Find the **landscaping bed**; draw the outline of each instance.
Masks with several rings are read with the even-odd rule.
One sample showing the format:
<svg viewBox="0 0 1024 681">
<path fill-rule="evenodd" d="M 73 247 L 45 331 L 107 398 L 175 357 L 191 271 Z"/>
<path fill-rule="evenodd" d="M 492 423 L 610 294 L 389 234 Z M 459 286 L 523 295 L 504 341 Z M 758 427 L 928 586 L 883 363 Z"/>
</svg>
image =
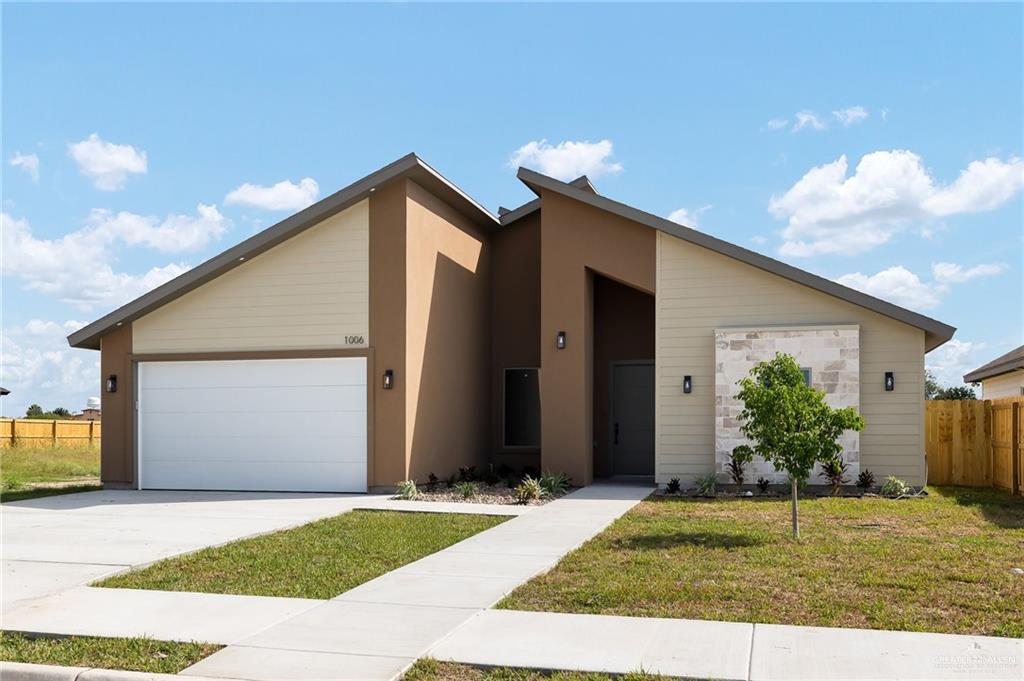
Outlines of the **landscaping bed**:
<svg viewBox="0 0 1024 681">
<path fill-rule="evenodd" d="M 1004 493 L 986 489 L 929 488 L 930 495 L 908 501 L 879 498 L 810 498 L 799 501 L 803 540 L 792 539 L 788 498 L 725 498 L 703 499 L 653 495 L 549 571 L 517 589 L 498 606 L 509 609 L 921 631 L 1024 637 L 1024 575 L 1013 570 L 1024 567 L 1024 501 Z"/>
<path fill-rule="evenodd" d="M 569 477 L 561 473 L 546 472 L 540 474 L 527 470 L 519 475 L 514 475 L 511 468 L 504 466 L 495 471 L 479 475 L 473 467 L 459 469 L 459 473 L 442 481 L 431 473 L 427 482 L 418 484 L 412 480 L 398 482 L 396 498 L 406 500 L 495 504 L 540 505 L 558 498 L 572 491 Z"/>
<path fill-rule="evenodd" d="M 30 637 L 8 632 L 0 632 L 0 660 L 25 663 L 123 670 L 153 673 L 175 674 L 219 650 L 222 646 L 203 643 L 181 643 L 139 638 L 63 637 L 58 638 Z"/>
<path fill-rule="evenodd" d="M 474 493 L 468 497 L 455 488 L 449 488 L 442 484 L 432 490 L 420 489 L 413 500 L 420 501 L 451 502 L 489 504 L 518 505 L 543 505 L 568 493 L 572 489 L 568 489 L 523 502 L 518 500 L 514 488 L 510 488 L 504 483 L 490 485 L 479 482 Z"/>
<path fill-rule="evenodd" d="M 148 567 L 102 580 L 95 586 L 213 593 L 328 599 L 378 576 L 433 553 L 507 520 L 507 516 L 356 510 L 298 527 L 238 541 L 162 561 Z"/>
<path fill-rule="evenodd" d="M 483 668 L 429 659 L 420 659 L 403 675 L 403 681 L 654 681 L 671 678 L 641 672 L 619 675 L 565 671 L 545 671 L 528 669 L 503 667 L 499 668 Z"/>
</svg>

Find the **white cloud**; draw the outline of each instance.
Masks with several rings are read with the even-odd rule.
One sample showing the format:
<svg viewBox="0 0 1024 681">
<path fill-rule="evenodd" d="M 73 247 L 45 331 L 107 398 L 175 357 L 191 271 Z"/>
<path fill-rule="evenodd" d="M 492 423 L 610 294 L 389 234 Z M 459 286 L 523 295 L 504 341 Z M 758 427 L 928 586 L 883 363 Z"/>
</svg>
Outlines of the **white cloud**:
<svg viewBox="0 0 1024 681">
<path fill-rule="evenodd" d="M 941 346 L 927 354 L 925 358 L 926 369 L 933 372 L 939 383 L 944 386 L 957 386 L 963 384 L 963 376 L 985 362 L 979 352 L 985 348 L 984 343 L 951 339 Z"/>
<path fill-rule="evenodd" d="M 284 180 L 271 186 L 267 186 L 245 183 L 228 193 L 225 198 L 225 205 L 238 204 L 252 206 L 268 210 L 300 210 L 315 202 L 319 194 L 319 187 L 317 182 L 311 178 L 307 177 L 300 180 L 298 184 L 293 183 L 289 180 Z"/>
<path fill-rule="evenodd" d="M 805 128 L 809 128 L 820 131 L 825 129 L 826 125 L 813 110 L 801 110 L 794 115 L 795 121 L 792 129 L 794 133 Z"/>
<path fill-rule="evenodd" d="M 709 204 L 694 210 L 684 208 L 680 208 L 669 214 L 668 219 L 679 224 L 695 229 L 697 229 L 701 215 L 711 209 L 712 205 Z"/>
<path fill-rule="evenodd" d="M 767 238 L 761 235 L 755 235 L 750 238 L 751 242 L 758 245 L 762 245 L 767 243 Z"/>
<path fill-rule="evenodd" d="M 39 171 L 40 163 L 38 156 L 35 154 L 23 154 L 20 152 L 15 152 L 9 160 L 9 164 L 13 167 L 19 167 L 30 176 L 33 181 L 38 182 L 40 175 Z"/>
<path fill-rule="evenodd" d="M 195 251 L 204 248 L 212 241 L 220 238 L 230 226 L 230 222 L 217 210 L 216 206 L 198 203 L 196 217 L 171 214 L 161 221 L 153 216 L 143 216 L 123 211 L 115 214 L 104 209 L 94 209 L 86 220 L 97 236 L 108 241 L 119 239 L 129 246 L 141 245 L 163 252 L 176 252 Z"/>
<path fill-rule="evenodd" d="M 147 170 L 147 155 L 145 151 L 139 150 L 130 145 L 109 143 L 101 138 L 94 132 L 86 139 L 69 145 L 69 154 L 77 163 L 82 174 L 90 178 L 97 189 L 105 191 L 116 191 L 122 189 L 128 174 L 145 174 Z"/>
<path fill-rule="evenodd" d="M 98 352 L 73 349 L 67 345 L 66 336 L 84 326 L 83 322 L 71 320 L 61 323 L 33 318 L 23 326 L 3 328 L 0 340 L 4 361 L 0 367 L 0 384 L 12 392 L 2 400 L 4 416 L 23 416 L 29 404 L 37 403 L 47 409 L 61 406 L 78 412 L 85 407 L 87 399 L 98 393 L 100 370 Z"/>
<path fill-rule="evenodd" d="M 922 310 L 936 307 L 940 301 L 940 292 L 935 285 L 924 282 L 915 274 L 901 266 L 894 266 L 870 276 L 857 272 L 841 276 L 836 280 L 840 283 L 868 294 L 908 308 Z"/>
<path fill-rule="evenodd" d="M 979 265 L 965 269 L 961 265 L 954 263 L 941 262 L 932 264 L 933 279 L 941 283 L 962 283 L 977 278 L 999 274 L 1007 269 L 1006 265 L 1001 263 L 985 264 Z"/>
<path fill-rule="evenodd" d="M 783 129 L 788 126 L 789 122 L 789 118 L 772 118 L 767 123 L 767 127 L 772 130 L 779 130 Z"/>
<path fill-rule="evenodd" d="M 181 274 L 190 268 L 184 264 L 174 263 L 152 268 L 140 275 L 114 271 L 112 246 L 115 238 L 124 238 L 112 230 L 105 230 L 100 226 L 90 225 L 55 239 L 36 238 L 26 220 L 15 218 L 6 213 L 0 213 L 0 235 L 2 239 L 2 275 L 20 278 L 25 288 L 48 295 L 88 312 L 97 306 L 109 308 L 122 304 Z"/>
<path fill-rule="evenodd" d="M 613 143 L 606 139 L 593 144 L 587 141 L 565 141 L 553 146 L 543 139 L 539 141 L 531 141 L 513 152 L 508 163 L 510 167 L 526 166 L 559 180 L 568 181 L 586 174 L 591 180 L 606 175 L 621 172 L 624 166 L 613 160 Z"/>
<path fill-rule="evenodd" d="M 861 106 L 853 106 L 831 112 L 834 116 L 845 128 L 861 122 L 868 118 L 869 114 L 865 108 Z"/>
<path fill-rule="evenodd" d="M 886 242 L 913 221 L 993 209 L 1013 197 L 1024 185 L 1024 162 L 1015 156 L 1006 161 L 995 158 L 972 162 L 951 185 L 939 186 L 924 167 L 919 156 L 907 150 L 875 151 L 864 156 L 851 176 L 847 175 L 848 163 L 845 154 L 833 162 L 812 168 L 782 196 L 772 196 L 768 209 L 775 217 L 789 221 L 783 232 L 784 241 L 780 254 L 798 257 L 829 253 L 854 254 L 866 251 Z"/>
<path fill-rule="evenodd" d="M 1003 264 L 984 264 L 965 269 L 961 265 L 954 263 L 933 263 L 932 268 L 932 281 L 924 281 L 917 275 L 902 266 L 894 266 L 869 276 L 858 272 L 843 275 L 836 280 L 840 283 L 901 306 L 919 310 L 926 310 L 938 306 L 943 296 L 949 292 L 952 284 L 962 283 L 981 277 L 999 274 L 1007 268 Z"/>
</svg>

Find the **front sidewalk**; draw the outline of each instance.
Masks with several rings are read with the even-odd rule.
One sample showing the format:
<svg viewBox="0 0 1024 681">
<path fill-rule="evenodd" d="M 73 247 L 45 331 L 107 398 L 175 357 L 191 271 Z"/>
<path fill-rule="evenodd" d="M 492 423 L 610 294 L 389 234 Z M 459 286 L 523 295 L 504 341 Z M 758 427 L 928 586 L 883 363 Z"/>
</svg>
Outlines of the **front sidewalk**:
<svg viewBox="0 0 1024 681">
<path fill-rule="evenodd" d="M 430 657 L 480 666 L 506 666 L 622 674 L 639 670 L 683 678 L 718 679 L 725 681 L 864 681 L 912 680 L 931 681 L 977 680 L 1019 681 L 1024 678 L 1024 640 L 992 637 L 892 631 L 814 627 L 693 620 L 490 610 L 480 613 L 427 652 Z"/>
</svg>

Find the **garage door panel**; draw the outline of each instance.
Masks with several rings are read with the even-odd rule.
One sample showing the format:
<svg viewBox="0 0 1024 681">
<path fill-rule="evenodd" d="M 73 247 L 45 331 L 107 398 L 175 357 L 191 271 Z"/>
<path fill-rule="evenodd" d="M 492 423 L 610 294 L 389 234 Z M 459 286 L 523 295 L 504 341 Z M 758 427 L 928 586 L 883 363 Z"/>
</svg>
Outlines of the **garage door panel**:
<svg viewBox="0 0 1024 681">
<path fill-rule="evenodd" d="M 318 358 L 295 360 L 262 360 L 163 362 L 145 362 L 147 374 L 152 383 L 163 388 L 243 387 L 256 388 L 264 386 L 366 385 L 366 364 L 363 358 Z M 252 370 L 257 363 L 260 369 Z"/>
<path fill-rule="evenodd" d="M 235 462 L 222 462 L 216 461 L 205 464 L 203 477 L 199 480 L 176 462 L 155 462 L 149 471 L 144 470 L 144 479 L 159 480 L 159 486 L 148 488 L 159 489 L 276 491 L 287 492 L 316 492 L 363 491 L 351 489 L 338 489 L 332 480 L 343 480 L 366 479 L 366 461 L 360 463 L 342 462 L 327 464 L 320 462 L 307 463 L 299 462 L 253 462 L 241 467 Z"/>
<path fill-rule="evenodd" d="M 264 413 L 285 414 L 317 412 L 328 413 L 343 411 L 366 411 L 366 390 L 365 386 L 304 386 L 272 387 L 259 389 L 233 387 L 192 389 L 184 388 L 162 389 L 144 389 L 140 391 L 142 403 L 148 413 L 173 413 L 177 414 L 210 413 L 232 414 L 245 413 Z"/>
<path fill-rule="evenodd" d="M 152 489 L 173 489 L 364 492 L 367 485 L 367 411 L 366 358 L 344 358 L 183 362 L 140 362 L 138 434 L 141 487 Z"/>
<path fill-rule="evenodd" d="M 151 453 L 146 459 L 143 470 L 144 476 L 151 464 L 158 461 L 177 461 L 189 466 L 217 461 L 226 462 L 233 461 L 241 465 L 251 462 L 263 461 L 314 462 L 357 462 L 365 460 L 366 438 L 362 435 L 344 437 L 309 435 L 268 438 L 221 436 L 202 436 L 181 435 L 164 439 L 156 447 L 156 439 L 145 435 L 142 446 Z"/>
<path fill-rule="evenodd" d="M 155 413 L 147 412 L 144 436 L 148 438 L 174 438 L 195 432 L 215 434 L 226 419 L 231 419 L 236 430 L 235 435 L 241 434 L 264 440 L 282 437 L 282 433 L 288 434 L 284 439 L 294 434 L 315 432 L 339 437 L 364 436 L 367 428 L 366 413 L 362 411 L 338 411 L 334 412 L 296 412 L 272 415 L 249 412 L 227 414 L 219 412 L 189 414 L 186 428 L 182 426 L 182 415 L 177 413 Z"/>
</svg>

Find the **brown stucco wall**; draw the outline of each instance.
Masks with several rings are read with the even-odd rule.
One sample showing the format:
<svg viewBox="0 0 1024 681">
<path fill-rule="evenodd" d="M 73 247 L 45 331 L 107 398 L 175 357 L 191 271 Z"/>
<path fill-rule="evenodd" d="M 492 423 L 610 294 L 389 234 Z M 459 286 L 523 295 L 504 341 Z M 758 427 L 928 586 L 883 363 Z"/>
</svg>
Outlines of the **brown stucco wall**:
<svg viewBox="0 0 1024 681">
<path fill-rule="evenodd" d="M 541 254 L 540 249 L 541 212 L 535 213 L 495 233 L 491 240 L 492 261 L 491 370 L 491 445 L 496 465 L 507 464 L 518 470 L 525 466 L 540 467 L 540 448 L 504 448 L 503 443 L 503 373 L 506 368 L 540 367 L 540 308 L 541 304 L 540 281 Z"/>
<path fill-rule="evenodd" d="M 406 435 L 405 405 L 407 386 L 405 367 L 406 339 L 406 215 L 406 181 L 402 179 L 375 189 L 370 199 L 369 256 L 369 335 L 373 356 L 373 368 L 369 389 L 374 413 L 370 478 L 370 486 L 390 486 L 406 477 Z M 395 372 L 395 388 L 383 390 L 383 374 L 388 368 Z"/>
<path fill-rule="evenodd" d="M 594 335 L 593 402 L 594 476 L 605 477 L 612 475 L 610 439 L 610 387 L 611 363 L 615 361 L 650 360 L 653 364 L 655 357 L 655 296 L 597 275 L 594 279 Z"/>
<path fill-rule="evenodd" d="M 131 486 L 134 482 L 135 473 L 133 444 L 134 432 L 134 378 L 130 356 L 132 349 L 132 327 L 129 322 L 102 337 L 100 343 L 101 360 L 100 383 L 103 432 L 101 443 L 101 480 L 105 486 L 117 488 Z M 108 393 L 105 389 L 105 380 L 112 374 L 117 376 L 117 393 Z"/>
<path fill-rule="evenodd" d="M 566 472 L 578 484 L 589 484 L 593 477 L 593 274 L 598 273 L 649 293 L 654 293 L 656 274 L 656 232 L 652 229 L 560 195 L 544 192 L 542 196 L 541 237 L 541 354 L 542 462 L 545 469 Z M 567 332 L 567 348 L 556 350 L 555 339 L 559 331 Z"/>
<path fill-rule="evenodd" d="M 407 181 L 406 298 L 406 442 L 408 477 L 422 481 L 432 472 L 443 478 L 465 465 L 483 466 L 489 457 L 490 421 L 490 251 L 488 235 L 418 184 Z"/>
</svg>

